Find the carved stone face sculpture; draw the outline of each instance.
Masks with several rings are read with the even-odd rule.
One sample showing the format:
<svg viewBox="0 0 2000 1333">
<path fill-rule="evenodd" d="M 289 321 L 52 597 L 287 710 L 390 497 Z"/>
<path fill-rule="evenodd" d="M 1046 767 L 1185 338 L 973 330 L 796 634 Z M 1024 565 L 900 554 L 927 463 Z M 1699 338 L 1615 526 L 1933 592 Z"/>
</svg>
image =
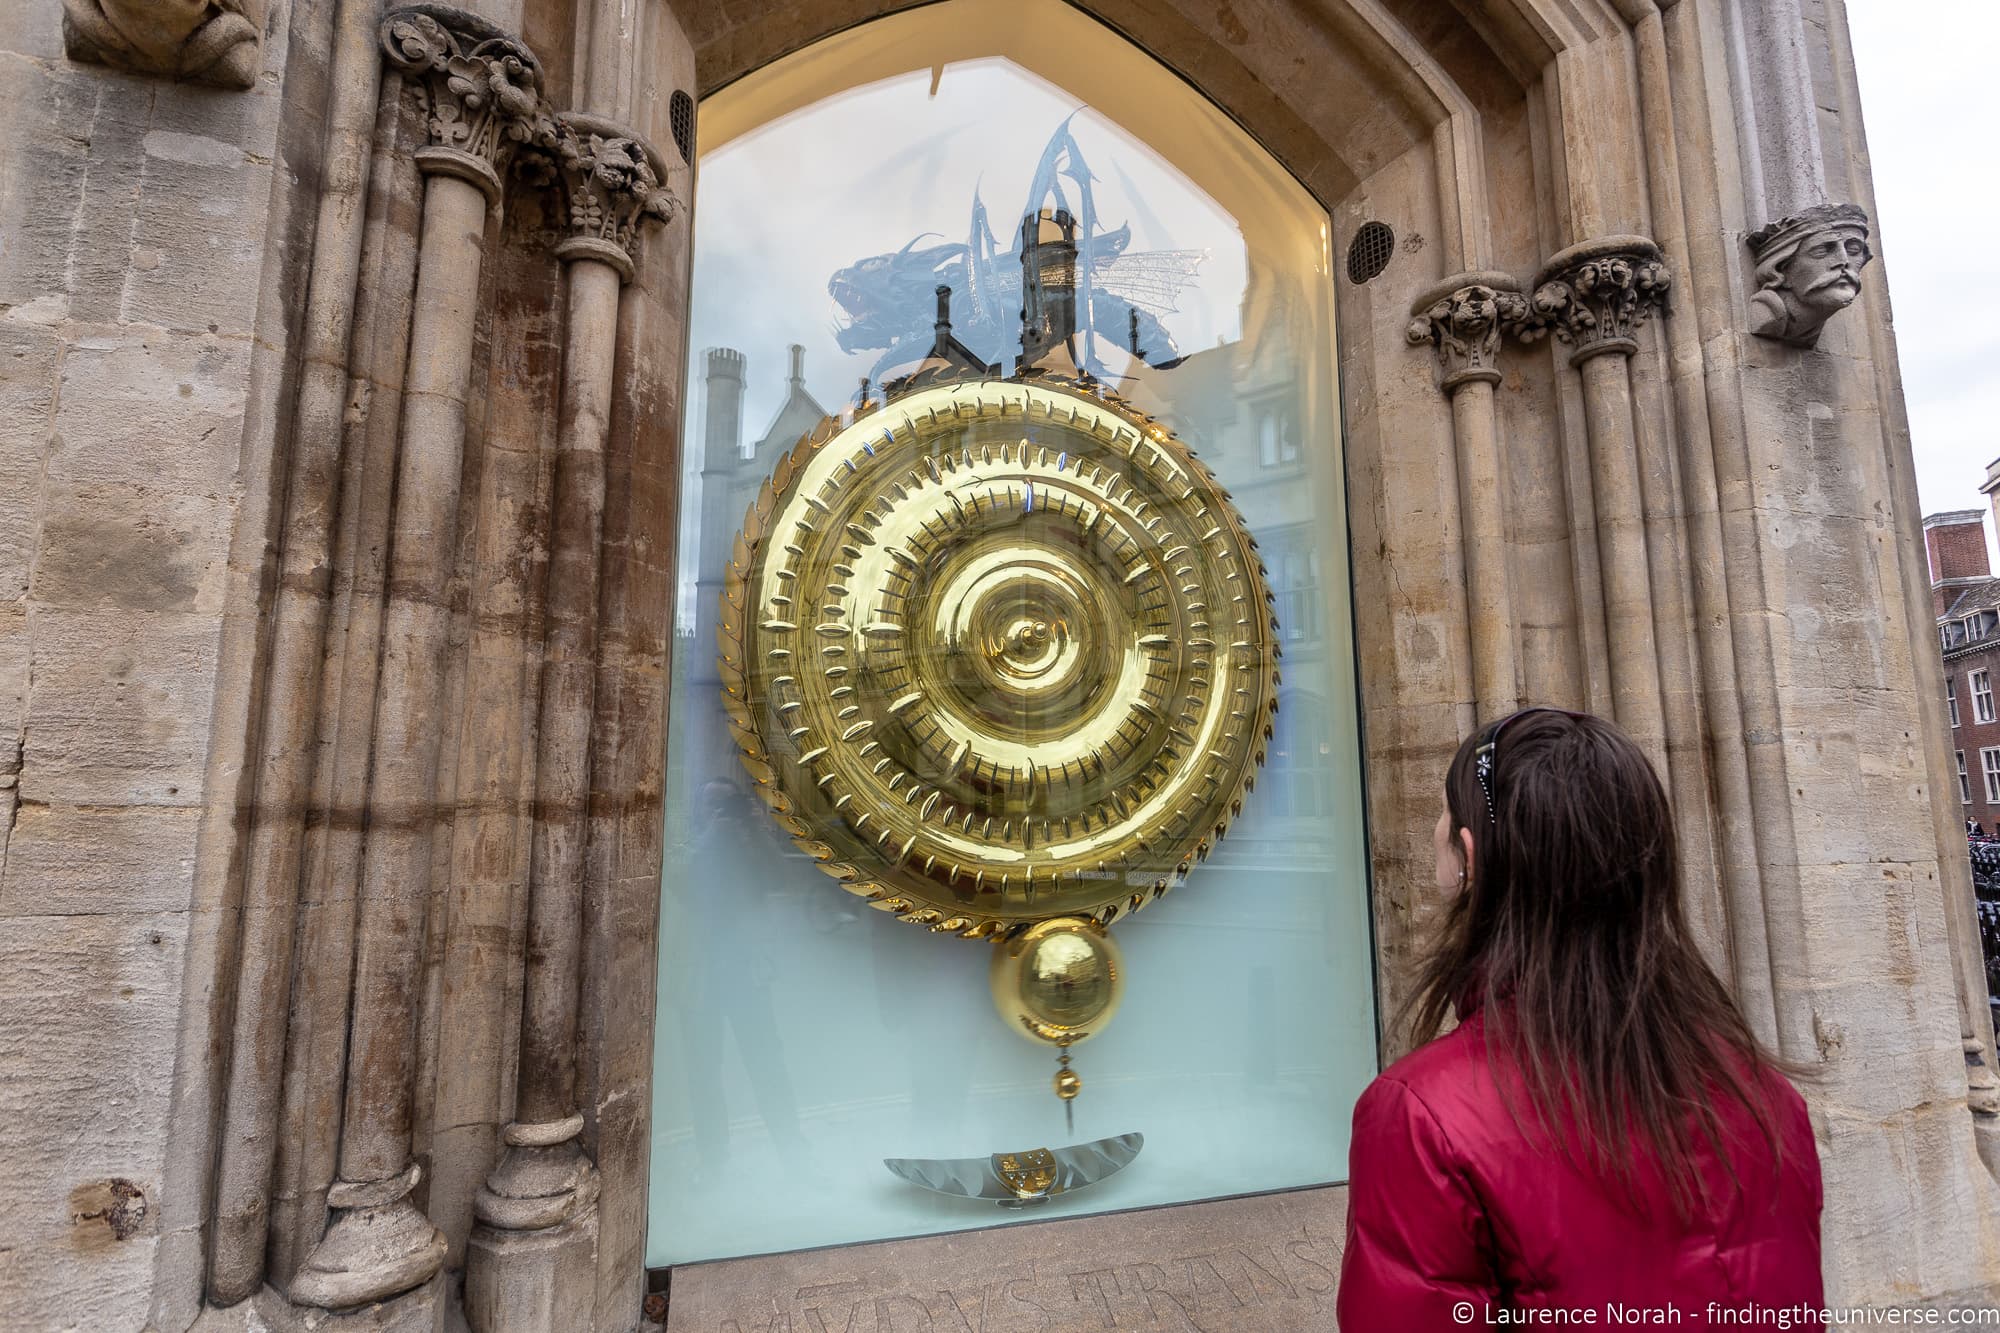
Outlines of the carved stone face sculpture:
<svg viewBox="0 0 2000 1333">
<path fill-rule="evenodd" d="M 266 0 L 64 0 L 64 27 L 67 50 L 72 59 L 102 63 L 136 72 L 242 88 L 253 86 L 259 67 L 259 40 Z"/>
<path fill-rule="evenodd" d="M 1473 285 L 1453 294 L 1450 304 L 1448 317 L 1453 331 L 1461 337 L 1473 337 L 1482 334 L 1499 319 L 1498 295 L 1492 288 L 1481 285 Z"/>
<path fill-rule="evenodd" d="M 1748 239 L 1757 262 L 1758 293 L 1750 300 L 1752 333 L 1806 348 L 1814 346 L 1825 323 L 1859 296 L 1861 271 L 1871 258 L 1866 213 L 1854 204 L 1820 205 L 1754 232 Z"/>
</svg>

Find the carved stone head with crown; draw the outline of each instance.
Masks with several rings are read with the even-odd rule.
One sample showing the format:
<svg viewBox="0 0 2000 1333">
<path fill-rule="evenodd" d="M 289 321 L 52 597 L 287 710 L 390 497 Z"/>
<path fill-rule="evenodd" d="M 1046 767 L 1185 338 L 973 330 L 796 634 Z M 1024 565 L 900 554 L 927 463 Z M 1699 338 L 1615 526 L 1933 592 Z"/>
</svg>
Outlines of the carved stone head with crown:
<svg viewBox="0 0 2000 1333">
<path fill-rule="evenodd" d="M 1759 290 L 1750 300 L 1750 328 L 1754 334 L 1802 347 L 1815 347 L 1824 323 L 1859 297 L 1862 269 L 1872 258 L 1867 214 L 1854 204 L 1829 204 L 1809 208 L 1751 233 L 1748 239 L 1755 261 Z"/>
</svg>

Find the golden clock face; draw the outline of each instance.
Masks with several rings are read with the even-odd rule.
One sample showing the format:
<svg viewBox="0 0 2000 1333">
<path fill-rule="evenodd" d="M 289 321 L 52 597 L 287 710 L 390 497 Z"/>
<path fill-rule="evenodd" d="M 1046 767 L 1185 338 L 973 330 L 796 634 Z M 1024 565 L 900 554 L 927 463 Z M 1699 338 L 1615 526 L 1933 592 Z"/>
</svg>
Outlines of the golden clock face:
<svg viewBox="0 0 2000 1333">
<path fill-rule="evenodd" d="M 1276 626 L 1257 550 L 1227 494 L 1171 433 L 1116 401 L 1065 381 L 961 380 L 914 389 L 842 427 L 832 418 L 778 463 L 747 515 L 726 580 L 719 635 L 724 701 L 743 759 L 775 817 L 822 870 L 879 909 L 939 932 L 989 939 L 1058 915 L 1107 924 L 1164 893 L 1225 833 L 1263 757 L 1277 703 Z"/>
</svg>

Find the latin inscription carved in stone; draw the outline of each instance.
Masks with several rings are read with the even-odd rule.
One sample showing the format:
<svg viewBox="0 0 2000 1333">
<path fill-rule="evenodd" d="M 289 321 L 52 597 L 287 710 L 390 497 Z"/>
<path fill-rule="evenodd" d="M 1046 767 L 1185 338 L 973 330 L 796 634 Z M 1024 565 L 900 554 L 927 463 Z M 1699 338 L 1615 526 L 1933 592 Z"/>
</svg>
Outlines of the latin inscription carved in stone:
<svg viewBox="0 0 2000 1333">
<path fill-rule="evenodd" d="M 1012 1227 L 967 1236 L 945 1236 L 677 1268 L 667 1317 L 669 1333 L 1125 1333 L 1293 1333 L 1300 1329 L 1332 1329 L 1334 1296 L 1344 1239 L 1346 1190 L 1331 1188 Z"/>
</svg>

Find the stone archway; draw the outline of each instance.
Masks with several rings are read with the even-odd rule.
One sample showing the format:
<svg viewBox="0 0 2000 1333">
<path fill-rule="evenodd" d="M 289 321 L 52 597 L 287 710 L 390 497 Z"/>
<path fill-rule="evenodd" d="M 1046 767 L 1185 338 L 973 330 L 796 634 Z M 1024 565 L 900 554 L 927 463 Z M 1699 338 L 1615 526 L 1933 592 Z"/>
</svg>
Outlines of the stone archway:
<svg viewBox="0 0 2000 1333">
<path fill-rule="evenodd" d="M 36 0 L 10 34 L 37 143 L 26 267 L 0 300 L 47 392 L 23 401 L 28 438 L 65 440 L 15 571 L 21 706 L 4 888 L 34 956 L 156 960 L 131 989 L 143 1025 L 37 995 L 30 1055 L 73 1076 L 73 1093 L 32 1123 L 155 1204 L 147 1248 L 72 1253 L 66 1232 L 24 1243 L 30 1320 L 86 1286 L 107 1320 L 180 1328 L 252 1296 L 286 1319 L 357 1296 L 390 1300 L 349 1322 L 387 1327 L 444 1301 L 480 1218 L 480 1327 L 552 1327 L 555 1290 L 595 1328 L 629 1328 L 640 1297 L 663 711 L 692 167 L 674 149 L 674 103 L 899 6 L 851 0 L 482 0 L 475 15 L 419 8 L 509 89 L 501 119 L 528 132 L 483 139 L 420 43 L 384 46 L 373 0 L 298 0 L 255 36 L 229 24 L 231 84 L 255 52 L 263 72 L 245 93 L 136 82 L 61 58 L 62 7 L 102 35 L 110 0 Z M 1750 298 L 1783 301 L 1771 245 L 1872 201 L 1848 42 L 1836 0 L 1094 1 L 1081 7 L 1145 47 L 1220 105 L 1329 206 L 1335 257 L 1365 221 L 1387 221 L 1403 243 L 1380 279 L 1339 287 L 1381 967 L 1393 979 L 1418 917 L 1426 807 L 1445 756 L 1472 722 L 1529 697 L 1612 713 L 1653 750 L 1682 809 L 1693 917 L 1760 1034 L 1809 1067 L 1827 1177 L 1830 1294 L 1839 1301 L 1948 1300 L 1992 1282 L 2000 1107 L 1964 866 L 1937 853 L 1956 840 L 1938 698 L 1915 504 L 1881 267 L 1810 347 L 1756 335 Z M 560 169 L 591 136 L 624 141 L 683 207 L 606 250 L 575 246 Z M 79 515 L 150 547 L 163 520 L 206 576 L 138 607 L 106 598 Z M 193 30 L 73 51 L 152 79 L 205 68 Z M 133 387 L 167 364 L 232 451 L 154 455 L 190 418 Z M 143 236 L 130 267 L 73 264 L 44 221 L 75 215 L 81 236 Z M 102 902 L 79 849 L 115 849 L 147 900 Z M 216 266 L 190 193 L 257 242 Z M 106 1143 L 78 1109 L 130 1096 L 129 1131 Z M 550 154 L 540 187 L 500 175 L 504 156 Z M 80 145 L 64 128 L 103 98 L 105 132 Z M 137 713 L 116 673 L 127 660 L 156 687 Z M 63 1181 L 22 1194 L 65 1218 Z M 147 187 L 110 199 L 97 186 L 128 175 Z"/>
</svg>

